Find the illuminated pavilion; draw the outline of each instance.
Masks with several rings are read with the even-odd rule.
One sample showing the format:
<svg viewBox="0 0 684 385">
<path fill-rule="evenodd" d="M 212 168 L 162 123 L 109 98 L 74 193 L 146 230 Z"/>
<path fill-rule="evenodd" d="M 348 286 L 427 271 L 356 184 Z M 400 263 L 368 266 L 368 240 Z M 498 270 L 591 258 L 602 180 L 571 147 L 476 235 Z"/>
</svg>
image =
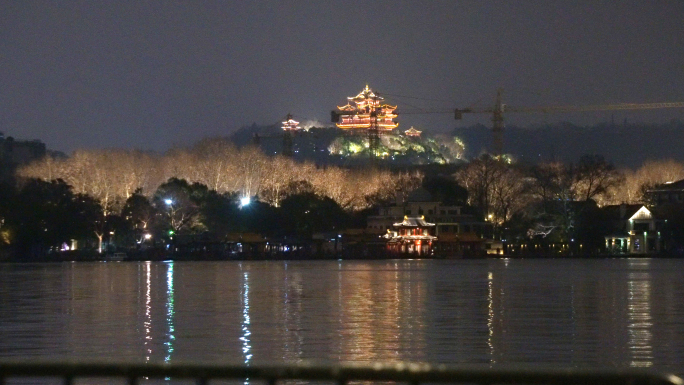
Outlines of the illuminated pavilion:
<svg viewBox="0 0 684 385">
<path fill-rule="evenodd" d="M 418 217 L 411 217 L 405 216 L 402 222 L 393 224 L 395 231 L 388 230 L 388 233 L 384 236 L 387 240 L 387 250 L 393 253 L 409 254 L 421 256 L 432 255 L 433 244 L 438 238 L 433 235 L 435 230 L 435 224 L 426 222 L 424 216 Z"/>
<path fill-rule="evenodd" d="M 377 130 L 380 132 L 388 132 L 397 127 L 398 123 L 393 121 L 397 116 L 393 111 L 398 107 L 382 103 L 384 98 L 377 95 L 367 86 L 357 95 L 353 97 L 348 97 L 348 103 L 343 106 L 338 106 L 340 119 L 336 124 L 339 128 L 347 130 L 362 129 L 370 129 L 373 122 L 371 118 L 374 111 L 377 118 Z"/>
<path fill-rule="evenodd" d="M 422 131 L 415 129 L 413 126 L 409 128 L 411 129 L 405 131 L 405 135 L 408 137 L 420 137 Z"/>
<path fill-rule="evenodd" d="M 282 129 L 286 131 L 294 131 L 301 130 L 301 127 L 299 126 L 299 122 L 294 120 L 292 115 L 289 113 L 286 117 L 286 120 L 282 122 Z"/>
</svg>

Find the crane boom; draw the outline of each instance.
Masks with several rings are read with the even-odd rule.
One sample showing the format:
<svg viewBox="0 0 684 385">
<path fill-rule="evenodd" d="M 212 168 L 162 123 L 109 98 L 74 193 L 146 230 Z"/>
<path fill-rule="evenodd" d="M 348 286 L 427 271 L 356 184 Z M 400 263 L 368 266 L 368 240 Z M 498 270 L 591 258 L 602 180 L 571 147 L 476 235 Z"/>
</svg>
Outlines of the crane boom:
<svg viewBox="0 0 684 385">
<path fill-rule="evenodd" d="M 549 106 L 527 107 L 512 107 L 504 106 L 504 112 L 527 113 L 532 113 L 536 112 L 543 113 L 570 112 L 595 111 L 614 110 L 635 110 L 650 109 L 673 108 L 679 108 L 684 107 L 684 102 L 672 102 L 668 103 L 628 103 L 599 105 L 577 106 Z"/>
<path fill-rule="evenodd" d="M 684 108 L 684 102 L 639 103 L 625 103 L 594 105 L 539 106 L 525 107 L 521 107 L 509 106 L 502 103 L 502 89 L 498 89 L 494 105 L 491 107 L 481 107 L 459 108 L 451 110 L 420 110 L 394 111 L 398 115 L 421 114 L 436 114 L 453 113 L 456 120 L 462 119 L 462 115 L 467 113 L 476 114 L 492 114 L 493 152 L 497 155 L 503 154 L 503 147 L 504 113 L 553 113 L 576 112 L 594 111 L 627 110 L 662 109 L 667 108 Z M 339 114 L 336 110 L 331 112 L 332 121 L 335 122 L 339 120 Z"/>
<path fill-rule="evenodd" d="M 503 133 L 504 125 L 503 113 L 553 113 L 614 110 L 637 110 L 652 109 L 675 108 L 684 108 L 684 102 L 643 103 L 627 103 L 577 106 L 573 105 L 563 106 L 544 106 L 522 107 L 510 107 L 501 102 L 502 89 L 498 89 L 494 107 L 455 109 L 454 114 L 456 120 L 460 120 L 463 113 L 485 113 L 492 114 L 492 119 L 493 145 L 495 154 L 499 155 L 503 153 Z"/>
</svg>

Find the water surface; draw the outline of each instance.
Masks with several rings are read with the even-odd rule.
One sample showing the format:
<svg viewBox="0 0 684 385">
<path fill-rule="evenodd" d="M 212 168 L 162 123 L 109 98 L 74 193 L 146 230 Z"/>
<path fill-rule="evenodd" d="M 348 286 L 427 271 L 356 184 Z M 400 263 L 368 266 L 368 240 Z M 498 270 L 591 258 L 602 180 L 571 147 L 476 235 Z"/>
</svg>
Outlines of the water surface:
<svg viewBox="0 0 684 385">
<path fill-rule="evenodd" d="M 212 361 L 255 363 L 294 362 L 304 360 L 372 362 L 406 360 L 445 363 L 484 363 L 489 364 L 536 363 L 580 367 L 649 367 L 679 373 L 684 372 L 684 261 L 675 259 L 523 260 L 480 260 L 313 261 L 275 262 L 116 262 L 40 264 L 0 264 L 0 357 L 24 358 L 81 359 L 101 358 L 151 362 Z"/>
</svg>

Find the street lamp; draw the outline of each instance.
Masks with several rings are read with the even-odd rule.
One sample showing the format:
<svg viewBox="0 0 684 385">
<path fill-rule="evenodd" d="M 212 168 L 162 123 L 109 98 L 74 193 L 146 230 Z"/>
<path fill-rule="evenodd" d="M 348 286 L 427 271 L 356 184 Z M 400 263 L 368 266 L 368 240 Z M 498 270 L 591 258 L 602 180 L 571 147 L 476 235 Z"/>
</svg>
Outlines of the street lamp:
<svg viewBox="0 0 684 385">
<path fill-rule="evenodd" d="M 243 207 L 249 205 L 251 201 L 250 198 L 251 197 L 242 197 L 240 200 L 240 207 Z"/>
<path fill-rule="evenodd" d="M 168 198 L 164 200 L 164 203 L 169 206 L 171 206 L 173 204 L 173 200 Z"/>
</svg>

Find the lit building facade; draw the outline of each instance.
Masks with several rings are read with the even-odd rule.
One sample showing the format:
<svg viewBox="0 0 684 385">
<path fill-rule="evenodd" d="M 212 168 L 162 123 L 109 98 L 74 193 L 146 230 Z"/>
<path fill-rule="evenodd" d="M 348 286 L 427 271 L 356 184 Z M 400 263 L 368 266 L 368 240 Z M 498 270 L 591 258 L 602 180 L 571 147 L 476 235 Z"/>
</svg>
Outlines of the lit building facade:
<svg viewBox="0 0 684 385">
<path fill-rule="evenodd" d="M 657 218 L 652 211 L 642 205 L 623 205 L 617 205 L 605 206 L 603 210 L 611 221 L 611 224 L 614 229 L 613 233 L 605 237 L 606 249 L 610 254 L 650 254 L 660 252 L 663 247 L 663 241 L 660 230 L 665 221 Z"/>
<path fill-rule="evenodd" d="M 434 236 L 435 224 L 426 222 L 424 217 L 411 217 L 405 216 L 402 222 L 393 224 L 395 231 L 389 231 L 385 236 L 388 240 L 387 247 L 390 252 L 415 255 L 420 256 L 431 256 L 433 243 L 438 238 Z"/>
<path fill-rule="evenodd" d="M 338 106 L 340 118 L 336 124 L 339 128 L 347 130 L 360 129 L 370 129 L 376 118 L 378 131 L 383 132 L 390 131 L 398 126 L 398 123 L 393 120 L 398 116 L 393 111 L 398 107 L 383 103 L 384 98 L 376 94 L 367 86 L 357 95 L 353 97 L 348 97 L 348 103 L 343 106 Z"/>
</svg>

